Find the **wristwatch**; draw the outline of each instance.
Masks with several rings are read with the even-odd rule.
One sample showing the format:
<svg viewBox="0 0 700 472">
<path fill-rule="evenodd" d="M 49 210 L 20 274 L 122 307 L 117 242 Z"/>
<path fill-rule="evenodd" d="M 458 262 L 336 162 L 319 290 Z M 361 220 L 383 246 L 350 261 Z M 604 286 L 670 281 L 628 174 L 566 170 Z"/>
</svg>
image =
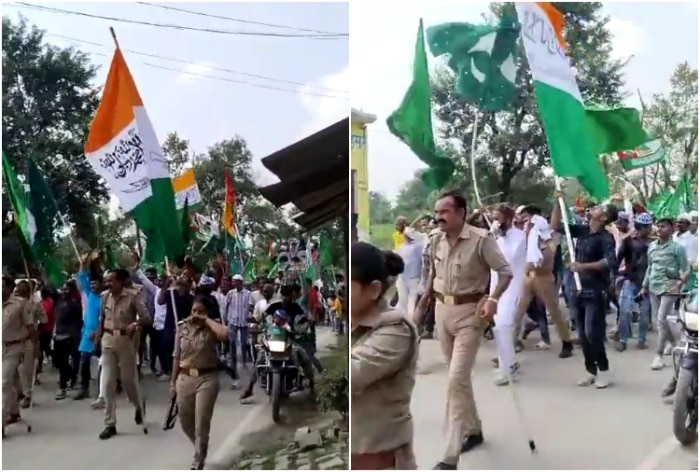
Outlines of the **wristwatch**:
<svg viewBox="0 0 700 472">
<path fill-rule="evenodd" d="M 498 300 L 499 301 L 497 298 L 490 296 L 489 296 L 487 300 L 490 301 L 494 302 L 494 303 L 498 304 Z"/>
</svg>

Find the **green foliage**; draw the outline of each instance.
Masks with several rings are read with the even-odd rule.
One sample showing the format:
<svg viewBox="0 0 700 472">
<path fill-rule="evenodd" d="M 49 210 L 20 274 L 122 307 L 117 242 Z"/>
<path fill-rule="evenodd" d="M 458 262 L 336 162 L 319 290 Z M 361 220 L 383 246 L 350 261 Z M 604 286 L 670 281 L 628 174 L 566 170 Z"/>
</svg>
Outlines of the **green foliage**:
<svg viewBox="0 0 700 472">
<path fill-rule="evenodd" d="M 317 396 L 319 407 L 322 411 L 336 411 L 346 418 L 349 410 L 348 355 L 348 349 L 347 340 L 345 340 L 338 347 L 333 354 L 322 359 L 325 370 L 316 383 Z"/>
<path fill-rule="evenodd" d="M 2 146 L 19 176 L 25 173 L 25 157 L 32 157 L 41 169 L 60 210 L 75 227 L 78 235 L 87 238 L 95 237 L 96 227 L 93 215 L 108 198 L 108 190 L 88 163 L 83 152 L 83 142 L 99 101 L 98 92 L 90 83 L 95 77 L 96 67 L 91 64 L 87 55 L 71 48 L 65 49 L 45 44 L 42 32 L 35 27 L 29 27 L 23 19 L 17 23 L 3 17 L 2 24 L 2 68 L 3 72 L 2 121 Z"/>
</svg>

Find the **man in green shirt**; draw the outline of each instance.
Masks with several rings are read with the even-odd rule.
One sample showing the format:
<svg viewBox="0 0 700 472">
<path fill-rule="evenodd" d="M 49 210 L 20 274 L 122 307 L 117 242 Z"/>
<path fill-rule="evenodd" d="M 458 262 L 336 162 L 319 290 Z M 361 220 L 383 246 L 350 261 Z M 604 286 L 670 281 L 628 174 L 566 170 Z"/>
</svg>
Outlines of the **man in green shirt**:
<svg viewBox="0 0 700 472">
<path fill-rule="evenodd" d="M 688 275 L 688 264 L 684 248 L 672 240 L 674 227 L 673 222 L 670 218 L 663 218 L 657 221 L 657 231 L 658 239 L 650 244 L 648 252 L 648 265 L 642 285 L 642 293 L 648 293 L 650 298 L 652 317 L 656 316 L 659 334 L 656 355 L 651 365 L 652 370 L 661 370 L 664 366 L 663 356 L 667 344 L 675 345 L 675 340 L 667 318 L 673 313 L 674 304 L 678 297 L 682 287 L 685 283 Z"/>
</svg>

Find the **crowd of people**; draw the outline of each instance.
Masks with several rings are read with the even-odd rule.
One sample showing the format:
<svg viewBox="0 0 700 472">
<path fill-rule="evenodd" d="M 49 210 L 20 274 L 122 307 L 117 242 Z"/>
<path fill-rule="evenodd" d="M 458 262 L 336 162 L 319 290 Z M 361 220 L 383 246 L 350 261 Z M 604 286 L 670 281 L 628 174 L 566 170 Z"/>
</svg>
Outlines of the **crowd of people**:
<svg viewBox="0 0 700 472">
<path fill-rule="evenodd" d="M 411 223 L 403 217 L 397 219 L 393 251 L 381 251 L 368 243 L 355 243 L 352 249 L 352 335 L 351 377 L 353 414 L 357 408 L 368 408 L 371 419 L 353 417 L 352 459 L 374 468 L 414 468 L 410 401 L 415 375 L 418 340 L 437 338 L 448 365 L 447 442 L 445 452 L 435 469 L 456 469 L 460 455 L 485 442 L 471 383 L 471 373 L 482 338 L 493 339 L 496 345 L 495 384 L 501 386 L 517 380 L 522 374 L 517 357 L 531 331 L 539 330 L 542 338 L 533 348 L 544 351 L 553 347 L 548 327 L 553 323 L 561 343 L 559 358 L 570 358 L 579 344 L 584 362 L 578 386 L 605 389 L 614 384 L 605 341 L 609 337 L 618 353 L 629 349 L 634 323 L 638 322 L 635 349 L 647 350 L 648 332 L 655 328 L 659 333 L 649 361 L 651 369 L 661 370 L 678 340 L 670 322 L 681 298 L 688 293 L 697 293 L 698 212 L 655 218 L 641 208 L 626 208 L 622 201 L 572 208 L 567 221 L 556 204 L 548 217 L 534 205 L 515 206 L 505 203 L 468 212 L 466 201 L 458 192 L 447 192 L 437 199 L 434 216 L 424 216 Z M 674 394 L 674 380 L 663 389 L 662 396 Z M 395 284 L 397 292 L 389 303 L 384 294 Z M 372 397 L 391 390 L 393 395 Z M 370 396 L 380 404 L 370 406 Z M 608 314 L 615 314 L 614 322 L 608 320 Z M 556 191 L 555 200 L 563 196 Z"/>
<path fill-rule="evenodd" d="M 195 447 L 192 469 L 202 469 L 207 452 L 210 424 L 219 390 L 219 371 L 227 372 L 233 390 L 239 387 L 242 366 L 254 373 L 256 333 L 249 328 L 272 316 L 288 316 L 292 324 L 301 317 L 308 321 L 296 341 L 300 347 L 302 368 L 313 385 L 312 365 L 319 371 L 323 368 L 316 357 L 316 324 L 327 324 L 340 335 L 344 331 L 343 304 L 345 293 L 342 275 L 326 285 L 302 278 L 296 273 L 278 272 L 276 278 L 257 278 L 246 283 L 240 274 L 228 275 L 222 265 L 212 260 L 206 270 L 199 272 L 188 256 L 182 268 L 172 268 L 159 275 L 154 267 L 141 268 L 140 259 L 134 255 L 132 267 L 106 270 L 93 254 L 83 254 L 78 272 L 57 290 L 36 280 L 16 280 L 7 274 L 3 276 L 3 435 L 7 426 L 21 421 L 20 408 L 30 408 L 34 384 L 42 384 L 47 367 L 52 366 L 58 373 L 57 401 L 64 401 L 72 389 L 75 401 L 93 399 L 91 407 L 105 411 L 105 426 L 98 438 L 107 440 L 116 434 L 116 398 L 123 390 L 133 406 L 135 424 L 145 424 L 145 407 L 139 384 L 148 367 L 158 381 L 169 382 L 172 395 L 176 398 L 182 429 Z M 245 400 L 251 396 L 257 376 L 252 376 L 240 399 Z M 97 391 L 91 393 L 91 380 L 97 380 Z"/>
</svg>

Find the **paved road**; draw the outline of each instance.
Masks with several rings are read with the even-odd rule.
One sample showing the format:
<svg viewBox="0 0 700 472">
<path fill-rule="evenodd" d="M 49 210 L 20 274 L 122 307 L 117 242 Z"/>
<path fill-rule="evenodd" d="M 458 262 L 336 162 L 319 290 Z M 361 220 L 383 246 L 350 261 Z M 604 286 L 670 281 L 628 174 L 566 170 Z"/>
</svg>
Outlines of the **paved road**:
<svg viewBox="0 0 700 472">
<path fill-rule="evenodd" d="M 31 414 L 24 414 L 31 420 L 33 432 L 28 434 L 24 425 L 11 425 L 7 431 L 9 437 L 2 442 L 2 469 L 25 470 L 109 470 L 179 470 L 188 469 L 191 463 L 193 448 L 177 423 L 173 430 L 163 431 L 162 425 L 166 412 L 168 396 L 168 382 L 158 382 L 148 374 L 142 383 L 147 399 L 147 423 L 150 432 L 147 436 L 133 421 L 133 410 L 122 393 L 118 406 L 118 436 L 106 441 L 99 440 L 98 435 L 103 428 L 103 412 L 91 410 L 89 401 L 54 400 L 56 374 L 44 374 L 44 384 L 37 387 L 35 408 Z M 229 390 L 230 380 L 222 374 L 222 388 L 215 408 L 207 468 L 220 468 L 227 467 L 243 435 L 269 427 L 271 420 L 264 394 L 257 389 L 256 403 L 242 406 L 238 399 L 241 391 Z M 326 329 L 320 328 L 318 345 L 322 347 L 334 342 L 335 336 Z"/>
<path fill-rule="evenodd" d="M 517 419 L 511 388 L 494 386 L 491 358 L 496 356 L 494 341 L 487 341 L 480 350 L 473 376 L 476 399 L 483 425 L 486 442 L 476 450 L 461 456 L 460 469 L 504 470 L 561 469 L 686 470 L 697 469 L 697 445 L 684 449 L 672 438 L 671 407 L 661 402 L 660 391 L 670 378 L 671 370 L 651 371 L 649 366 L 654 354 L 650 351 L 608 352 L 616 383 L 607 390 L 577 387 L 576 382 L 583 371 L 582 352 L 577 348 L 574 357 L 562 360 L 557 357 L 558 351 L 538 352 L 529 349 L 518 355 L 524 375 L 516 385 L 518 397 L 537 445 L 538 454 L 530 455 L 526 437 Z M 445 444 L 444 425 L 447 381 L 445 364 L 437 340 L 422 341 L 417 383 L 415 388 L 412 409 L 414 415 L 415 449 L 419 469 L 430 469 L 441 459 Z M 530 347 L 539 340 L 539 334 L 534 331 L 526 343 Z"/>
</svg>

